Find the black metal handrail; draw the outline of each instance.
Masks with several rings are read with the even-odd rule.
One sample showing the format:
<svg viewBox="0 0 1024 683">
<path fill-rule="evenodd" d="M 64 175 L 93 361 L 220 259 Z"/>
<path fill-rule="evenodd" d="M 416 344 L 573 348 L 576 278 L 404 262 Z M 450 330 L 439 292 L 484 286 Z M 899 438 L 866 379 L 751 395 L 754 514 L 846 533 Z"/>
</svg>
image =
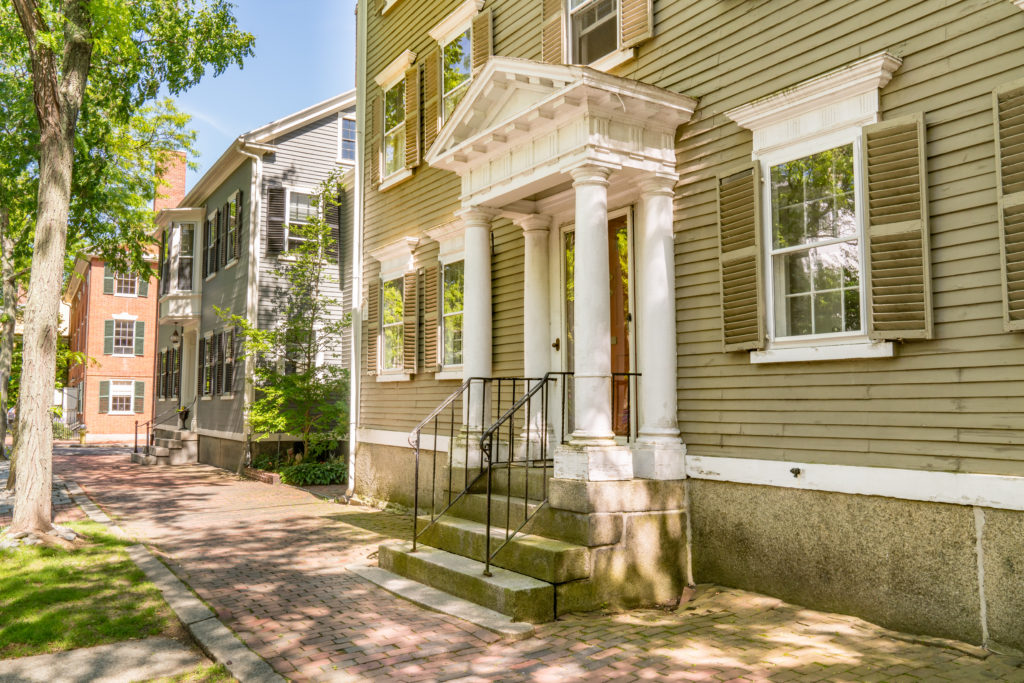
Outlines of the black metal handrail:
<svg viewBox="0 0 1024 683">
<path fill-rule="evenodd" d="M 152 418 L 141 425 L 146 428 L 146 442 L 147 446 L 150 445 L 150 428 L 155 418 Z M 140 424 L 138 420 L 135 420 L 134 449 L 134 453 L 138 453 L 138 437 Z"/>
<path fill-rule="evenodd" d="M 464 463 L 461 490 L 455 493 L 458 482 L 453 478 L 456 435 L 473 422 L 468 413 L 473 403 L 474 392 L 479 392 L 480 415 L 478 424 L 482 427 L 491 423 L 491 413 L 500 409 L 505 400 L 512 401 L 524 379 L 517 377 L 499 378 L 473 377 L 466 380 L 425 418 L 416 427 L 410 434 L 409 442 L 415 453 L 414 476 L 414 504 L 412 550 L 416 550 L 418 539 L 471 490 L 486 470 L 483 458 L 473 467 L 470 463 L 470 439 L 467 434 L 463 448 Z M 430 486 L 430 521 L 420 530 L 421 454 L 426 450 L 432 451 Z M 446 499 L 443 506 L 438 511 L 437 479 L 439 443 L 444 438 L 448 439 L 445 454 L 447 458 L 447 484 L 445 488 Z M 424 448 L 423 440 L 424 434 L 432 434 L 431 448 Z M 493 410 L 489 399 L 494 401 Z"/>
</svg>

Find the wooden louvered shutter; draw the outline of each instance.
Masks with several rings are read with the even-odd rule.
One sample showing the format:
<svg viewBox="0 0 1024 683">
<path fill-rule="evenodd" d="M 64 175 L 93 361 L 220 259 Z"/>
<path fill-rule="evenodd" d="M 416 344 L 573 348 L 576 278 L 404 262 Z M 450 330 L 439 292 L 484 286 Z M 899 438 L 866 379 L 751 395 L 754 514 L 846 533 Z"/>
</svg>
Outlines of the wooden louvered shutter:
<svg viewBox="0 0 1024 683">
<path fill-rule="evenodd" d="M 109 355 L 113 354 L 114 328 L 115 323 L 113 319 L 104 320 L 104 354 Z"/>
<path fill-rule="evenodd" d="M 620 25 L 621 47 L 628 48 L 640 44 L 653 36 L 653 0 L 621 0 L 620 11 Z"/>
<path fill-rule="evenodd" d="M 103 294 L 108 295 L 114 295 L 114 272 L 110 264 L 105 264 L 104 267 L 103 290 Z"/>
<path fill-rule="evenodd" d="M 379 278 L 375 277 L 368 283 L 366 314 L 367 329 L 366 338 L 367 351 L 366 356 L 366 364 L 367 374 L 376 375 L 379 367 L 380 329 L 380 283 Z"/>
<path fill-rule="evenodd" d="M 133 413 L 140 414 L 144 412 L 145 394 L 145 381 L 134 381 Z"/>
<path fill-rule="evenodd" d="M 234 228 L 234 233 L 232 241 L 233 249 L 232 258 L 240 258 L 240 246 L 243 222 L 243 215 L 242 202 L 243 194 L 240 190 L 235 193 L 235 205 Z"/>
<path fill-rule="evenodd" d="M 718 202 L 720 253 L 720 268 L 724 351 L 762 349 L 765 341 L 761 243 L 760 182 L 760 166 L 756 162 L 738 173 L 718 177 Z"/>
<path fill-rule="evenodd" d="M 197 359 L 198 359 L 196 396 L 201 396 L 203 395 L 206 354 L 206 341 L 204 337 L 199 339 Z"/>
<path fill-rule="evenodd" d="M 144 321 L 136 321 L 134 328 L 134 355 L 139 356 L 144 355 L 145 341 L 144 343 L 145 335 L 145 325 Z"/>
<path fill-rule="evenodd" d="M 437 136 L 440 126 L 440 80 L 441 62 L 440 49 L 435 46 L 426 53 L 423 62 L 423 92 L 424 102 L 422 114 L 423 120 L 423 144 L 425 153 L 431 148 Z"/>
<path fill-rule="evenodd" d="M 156 394 L 158 398 L 166 398 L 165 389 L 165 380 L 164 375 L 166 364 L 166 352 L 160 352 L 157 357 Z"/>
<path fill-rule="evenodd" d="M 207 218 L 204 222 L 203 232 L 202 251 L 200 255 L 203 264 L 202 268 L 203 278 L 205 279 L 209 274 L 208 254 L 211 235 L 211 221 Z"/>
<path fill-rule="evenodd" d="M 405 71 L 405 168 L 414 168 L 420 164 L 420 150 L 419 143 L 420 99 L 419 66 L 414 64 Z"/>
<path fill-rule="evenodd" d="M 175 358 L 174 375 L 173 394 L 176 398 L 181 394 L 181 374 L 183 349 L 179 347 L 174 353 Z"/>
<path fill-rule="evenodd" d="M 486 63 L 493 53 L 492 10 L 488 8 L 477 15 L 472 22 L 472 60 L 471 64 L 473 74 L 477 73 Z"/>
<path fill-rule="evenodd" d="M 109 402 L 110 380 L 101 380 L 99 384 L 99 406 L 98 413 L 105 414 L 109 412 Z"/>
<path fill-rule="evenodd" d="M 224 332 L 214 335 L 216 345 L 215 370 L 215 394 L 220 394 L 224 393 L 225 384 L 224 383 L 224 361 L 225 357 L 224 352 Z"/>
<path fill-rule="evenodd" d="M 404 373 L 415 374 L 417 370 L 418 324 L 418 274 L 414 271 L 405 274 L 403 278 L 403 359 Z"/>
<path fill-rule="evenodd" d="M 381 94 L 377 94 L 370 99 L 368 123 L 370 146 L 370 178 L 371 186 L 374 190 L 379 186 L 381 175 L 383 123 L 383 102 Z"/>
<path fill-rule="evenodd" d="M 268 189 L 267 250 L 268 254 L 278 254 L 284 251 L 285 231 L 285 216 L 286 212 L 285 199 L 285 192 L 283 188 L 272 187 Z"/>
<path fill-rule="evenodd" d="M 227 237 L 229 225 L 229 204 L 225 204 L 218 212 L 218 269 L 223 268 L 227 261 L 228 241 Z"/>
<path fill-rule="evenodd" d="M 423 310 L 424 324 L 423 328 L 424 340 L 424 372 L 438 372 L 440 368 L 440 362 L 439 349 L 441 345 L 440 334 L 440 277 L 441 267 L 434 265 L 426 268 L 424 272 L 424 305 Z"/>
<path fill-rule="evenodd" d="M 345 200 L 345 194 L 343 188 L 338 187 L 334 196 L 326 199 L 326 205 L 324 213 L 325 221 L 330 228 L 330 243 L 327 245 L 326 254 L 332 263 L 337 263 L 339 258 L 340 248 L 340 230 L 342 206 Z"/>
<path fill-rule="evenodd" d="M 224 387 L 224 393 L 230 394 L 233 392 L 234 374 L 234 331 L 230 330 L 224 333 Z"/>
<path fill-rule="evenodd" d="M 925 339 L 932 336 L 932 316 L 927 191 L 927 176 L 925 166 L 925 130 L 923 114 L 918 113 L 864 127 L 863 156 L 867 179 L 866 252 L 868 256 L 869 337 L 876 340 Z"/>
<path fill-rule="evenodd" d="M 564 0 L 542 0 L 542 61 L 547 63 L 560 64 L 565 62 L 563 51 L 563 38 L 564 34 L 563 21 L 563 6 Z"/>
<path fill-rule="evenodd" d="M 1001 258 L 1001 272 L 1003 280 L 1004 327 L 1008 331 L 1024 331 L 1024 86 L 1019 82 L 994 94 L 998 192 Z"/>
<path fill-rule="evenodd" d="M 142 298 L 148 298 L 148 289 L 149 283 L 145 276 L 140 275 L 138 278 L 138 282 L 137 297 Z"/>
</svg>

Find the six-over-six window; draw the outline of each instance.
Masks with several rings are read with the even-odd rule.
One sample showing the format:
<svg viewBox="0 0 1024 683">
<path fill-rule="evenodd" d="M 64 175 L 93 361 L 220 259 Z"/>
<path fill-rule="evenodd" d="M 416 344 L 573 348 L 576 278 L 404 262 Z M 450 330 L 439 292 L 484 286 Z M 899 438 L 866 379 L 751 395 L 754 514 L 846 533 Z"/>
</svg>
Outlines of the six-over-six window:
<svg viewBox="0 0 1024 683">
<path fill-rule="evenodd" d="M 444 45 L 442 53 L 443 65 L 442 81 L 443 119 L 448 119 L 469 87 L 472 72 L 471 55 L 472 51 L 471 30 L 468 29 Z"/>
<path fill-rule="evenodd" d="M 854 150 L 851 143 L 770 166 L 771 240 L 770 244 L 775 338 L 857 332 L 862 329 L 860 286 L 860 245 L 855 196 Z"/>
<path fill-rule="evenodd" d="M 389 176 L 401 170 L 404 166 L 405 154 L 405 94 L 406 82 L 404 78 L 386 90 L 384 101 L 384 144 L 383 159 L 384 177 Z"/>
<path fill-rule="evenodd" d="M 403 326 L 404 312 L 403 279 L 400 277 L 395 279 L 386 281 L 381 285 L 383 354 L 382 361 L 382 369 L 386 371 L 402 370 L 404 366 L 404 330 Z"/>
</svg>

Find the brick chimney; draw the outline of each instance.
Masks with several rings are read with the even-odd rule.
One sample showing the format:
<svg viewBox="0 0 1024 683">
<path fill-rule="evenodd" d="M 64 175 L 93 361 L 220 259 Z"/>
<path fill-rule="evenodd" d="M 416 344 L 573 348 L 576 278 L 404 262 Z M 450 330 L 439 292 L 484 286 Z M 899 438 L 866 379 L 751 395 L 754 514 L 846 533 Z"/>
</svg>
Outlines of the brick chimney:
<svg viewBox="0 0 1024 683">
<path fill-rule="evenodd" d="M 186 182 L 186 156 L 184 151 L 170 152 L 165 168 L 161 169 L 160 176 L 161 180 L 157 188 L 157 196 L 154 201 L 154 210 L 159 211 L 170 208 L 176 208 L 184 198 Z"/>
</svg>

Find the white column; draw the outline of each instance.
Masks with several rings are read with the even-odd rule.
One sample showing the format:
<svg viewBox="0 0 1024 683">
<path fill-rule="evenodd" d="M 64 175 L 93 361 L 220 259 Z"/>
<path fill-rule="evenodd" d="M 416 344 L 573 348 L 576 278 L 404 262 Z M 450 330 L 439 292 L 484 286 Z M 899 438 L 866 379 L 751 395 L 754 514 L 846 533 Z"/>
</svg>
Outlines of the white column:
<svg viewBox="0 0 1024 683">
<path fill-rule="evenodd" d="M 628 448 L 616 445 L 612 427 L 611 408 L 610 281 L 607 192 L 610 169 L 593 165 L 585 165 L 572 170 L 575 192 L 574 317 L 574 407 L 575 429 L 568 445 L 555 452 L 555 474 L 557 478 L 581 479 L 590 481 L 631 479 L 633 475 L 633 458 Z"/>
<path fill-rule="evenodd" d="M 492 316 L 490 235 L 493 213 L 473 207 L 461 210 L 458 214 L 464 223 L 465 262 L 464 279 L 463 370 L 465 378 L 483 377 L 490 378 L 492 371 Z M 486 394 L 481 384 L 474 384 L 471 390 L 471 400 L 467 406 L 468 415 L 466 423 L 470 431 L 480 431 L 482 427 L 481 411 L 486 408 Z"/>
<path fill-rule="evenodd" d="M 641 202 L 637 229 L 636 268 L 638 363 L 641 376 L 639 382 L 639 431 L 635 453 L 635 468 L 637 476 L 657 479 L 680 479 L 685 477 L 685 448 L 681 442 L 677 418 L 677 365 L 673 198 L 675 178 L 652 176 L 641 182 Z"/>
<path fill-rule="evenodd" d="M 605 445 L 614 441 L 611 418 L 611 382 L 609 256 L 607 204 L 608 169 L 596 166 L 584 166 L 573 171 L 575 199 L 574 316 L 574 403 L 575 430 L 572 436 L 574 442 L 582 444 Z"/>
<path fill-rule="evenodd" d="M 551 360 L 549 242 L 550 217 L 534 214 L 517 219 L 517 224 L 523 229 L 525 245 L 524 252 L 524 373 L 527 378 L 536 379 L 544 377 L 551 369 Z M 542 399 L 539 393 L 535 400 L 531 400 L 530 407 L 529 435 L 532 449 L 537 448 L 545 419 Z"/>
</svg>

